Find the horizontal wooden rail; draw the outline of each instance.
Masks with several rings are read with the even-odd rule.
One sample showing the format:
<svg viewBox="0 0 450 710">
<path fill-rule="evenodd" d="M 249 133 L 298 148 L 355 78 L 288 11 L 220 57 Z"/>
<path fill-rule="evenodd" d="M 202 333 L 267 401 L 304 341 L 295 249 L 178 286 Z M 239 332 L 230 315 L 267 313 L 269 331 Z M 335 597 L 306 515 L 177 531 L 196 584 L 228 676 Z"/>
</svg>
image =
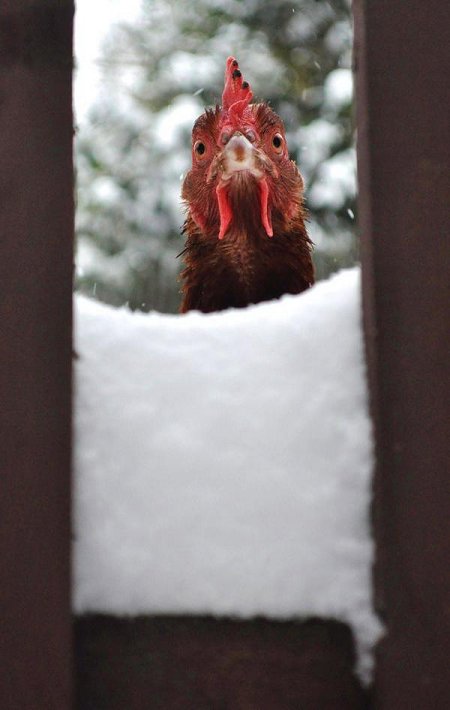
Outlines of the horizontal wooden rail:
<svg viewBox="0 0 450 710">
<path fill-rule="evenodd" d="M 131 619 L 122 619 L 109 616 L 87 616 L 76 620 L 77 709 L 82 710 L 252 710 L 361 710 L 367 707 L 367 698 L 353 672 L 354 654 L 351 632 L 347 626 L 338 622 L 313 619 L 303 623 L 270 621 L 261 619 L 246 621 L 215 619 L 211 617 L 142 617 Z"/>
</svg>

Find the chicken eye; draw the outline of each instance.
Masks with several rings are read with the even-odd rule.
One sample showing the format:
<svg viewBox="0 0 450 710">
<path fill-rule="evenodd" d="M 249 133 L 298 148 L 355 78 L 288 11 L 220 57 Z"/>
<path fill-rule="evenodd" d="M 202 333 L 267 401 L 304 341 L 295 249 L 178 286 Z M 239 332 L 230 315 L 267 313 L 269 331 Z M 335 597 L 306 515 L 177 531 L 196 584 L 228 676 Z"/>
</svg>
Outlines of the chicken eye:
<svg viewBox="0 0 450 710">
<path fill-rule="evenodd" d="M 197 156 L 201 158 L 205 154 L 206 150 L 206 148 L 205 144 L 201 141 L 196 141 L 194 145 L 194 151 L 197 155 Z"/>
<path fill-rule="evenodd" d="M 283 148 L 284 139 L 280 133 L 276 133 L 273 137 L 272 140 L 272 144 L 276 151 L 276 152 L 281 153 Z"/>
</svg>

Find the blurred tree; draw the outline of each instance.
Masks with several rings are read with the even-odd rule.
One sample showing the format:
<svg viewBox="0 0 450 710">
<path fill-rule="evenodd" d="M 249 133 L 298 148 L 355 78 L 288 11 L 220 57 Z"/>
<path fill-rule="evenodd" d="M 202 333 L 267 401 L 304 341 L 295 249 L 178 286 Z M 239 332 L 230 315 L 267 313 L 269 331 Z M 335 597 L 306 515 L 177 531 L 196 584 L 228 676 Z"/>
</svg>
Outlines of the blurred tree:
<svg viewBox="0 0 450 710">
<path fill-rule="evenodd" d="M 236 55 L 257 96 L 267 100 L 285 121 L 291 155 L 298 163 L 307 184 L 306 200 L 311 214 L 310 234 L 316 246 L 315 261 L 319 279 L 356 259 L 354 228 L 355 194 L 355 158 L 353 149 L 350 0 L 301 0 L 286 2 L 282 0 L 193 0 L 189 4 L 171 0 L 144 0 L 140 22 L 116 28 L 105 44 L 103 59 L 103 89 L 77 141 L 78 199 L 77 223 L 78 243 L 77 287 L 115 305 L 127 302 L 133 308 L 176 311 L 179 303 L 177 273 L 181 265 L 175 256 L 184 247 L 180 232 L 184 214 L 180 202 L 180 182 L 190 163 L 190 134 L 193 122 L 206 106 L 220 103 L 225 59 L 230 54 Z"/>
</svg>

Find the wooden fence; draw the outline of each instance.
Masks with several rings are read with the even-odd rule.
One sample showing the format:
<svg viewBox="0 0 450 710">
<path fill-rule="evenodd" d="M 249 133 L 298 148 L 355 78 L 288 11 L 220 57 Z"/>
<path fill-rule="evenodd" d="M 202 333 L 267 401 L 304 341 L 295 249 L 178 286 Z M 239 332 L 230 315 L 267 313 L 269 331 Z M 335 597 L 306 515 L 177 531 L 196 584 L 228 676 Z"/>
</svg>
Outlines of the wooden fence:
<svg viewBox="0 0 450 710">
<path fill-rule="evenodd" d="M 126 621 L 109 617 L 86 617 L 77 621 L 74 635 L 70 606 L 71 314 L 73 243 L 72 94 L 71 90 L 73 0 L 3 0 L 0 10 L 0 546 L 0 708 L 23 710 L 194 708 L 338 710 L 371 706 L 391 710 L 446 710 L 450 705 L 450 616 L 449 385 L 450 291 L 448 223 L 449 181 L 448 94 L 450 5 L 440 0 L 355 0 L 355 25 L 360 227 L 362 248 L 364 319 L 372 407 L 376 430 L 374 529 L 377 551 L 375 582 L 376 604 L 387 625 L 387 635 L 378 650 L 375 683 L 370 700 L 352 674 L 353 648 L 349 630 L 342 624 L 313 619 L 301 624 L 266 621 L 244 622 L 184 617 L 157 617 Z"/>
</svg>

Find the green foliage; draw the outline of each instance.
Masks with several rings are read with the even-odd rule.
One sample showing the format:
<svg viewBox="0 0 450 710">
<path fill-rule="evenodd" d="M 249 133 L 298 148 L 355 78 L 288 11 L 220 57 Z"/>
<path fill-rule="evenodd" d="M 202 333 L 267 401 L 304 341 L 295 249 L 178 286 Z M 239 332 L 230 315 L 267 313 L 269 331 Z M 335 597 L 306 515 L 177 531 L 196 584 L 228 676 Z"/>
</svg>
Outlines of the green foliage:
<svg viewBox="0 0 450 710">
<path fill-rule="evenodd" d="M 176 311 L 178 303 L 177 271 L 181 265 L 175 256 L 184 246 L 179 230 L 184 219 L 179 197 L 180 182 L 190 162 L 190 133 L 193 121 L 206 107 L 220 102 L 226 56 L 235 55 L 257 98 L 268 100 L 285 122 L 290 150 L 307 182 L 306 200 L 311 214 L 310 233 L 316 245 L 315 260 L 319 278 L 342 266 L 354 263 L 357 254 L 354 233 L 355 190 L 351 92 L 351 35 L 349 3 L 345 0 L 303 0 L 295 2 L 252 0 L 193 0 L 188 4 L 169 0 L 145 0 L 140 22 L 119 28 L 108 38 L 103 57 L 104 89 L 77 141 L 78 191 L 77 233 L 79 246 L 77 287 L 115 305 L 127 302 L 133 308 Z"/>
</svg>

